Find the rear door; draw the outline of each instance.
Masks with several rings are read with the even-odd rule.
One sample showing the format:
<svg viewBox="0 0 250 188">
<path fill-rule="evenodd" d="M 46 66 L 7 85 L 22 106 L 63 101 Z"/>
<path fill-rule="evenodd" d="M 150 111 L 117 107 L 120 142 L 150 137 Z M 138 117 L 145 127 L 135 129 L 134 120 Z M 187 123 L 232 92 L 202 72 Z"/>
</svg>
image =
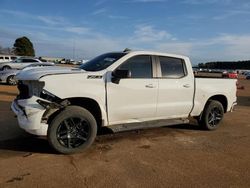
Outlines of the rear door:
<svg viewBox="0 0 250 188">
<path fill-rule="evenodd" d="M 157 118 L 174 118 L 187 117 L 191 110 L 193 102 L 194 83 L 192 74 L 188 74 L 184 59 L 162 56 L 156 56 L 157 62 L 159 81 L 159 90 L 157 108 Z"/>
<path fill-rule="evenodd" d="M 153 78 L 153 70 L 152 57 L 149 55 L 139 55 L 132 57 L 119 66 L 117 69 L 125 69 L 131 71 L 131 78 L 120 79 L 119 83 L 107 82 L 107 89 L 108 115 L 110 124 L 114 124 L 138 122 L 146 120 L 154 119 L 156 114 L 156 110 L 158 89 L 158 79 Z"/>
</svg>

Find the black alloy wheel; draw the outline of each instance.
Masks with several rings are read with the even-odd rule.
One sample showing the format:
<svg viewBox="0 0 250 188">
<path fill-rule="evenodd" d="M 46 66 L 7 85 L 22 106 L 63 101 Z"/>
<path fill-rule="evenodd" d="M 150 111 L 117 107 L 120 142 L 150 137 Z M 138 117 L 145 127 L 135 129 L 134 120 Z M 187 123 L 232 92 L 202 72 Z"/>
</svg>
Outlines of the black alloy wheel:
<svg viewBox="0 0 250 188">
<path fill-rule="evenodd" d="M 63 121 L 58 127 L 57 132 L 57 139 L 62 146 L 69 148 L 76 148 L 80 146 L 85 143 L 88 139 L 90 135 L 90 126 L 89 122 L 84 119 L 76 117 L 71 117 L 73 118 L 68 118 Z"/>
<path fill-rule="evenodd" d="M 215 107 L 211 109 L 208 115 L 208 124 L 212 127 L 213 127 L 217 126 L 220 122 L 223 116 L 223 113 L 220 108 L 216 107 Z"/>
<path fill-rule="evenodd" d="M 94 141 L 97 133 L 97 125 L 96 120 L 92 114 L 86 109 L 79 106 L 68 106 L 56 115 L 49 124 L 47 135 L 48 140 L 50 144 L 58 153 L 68 154 L 85 151 Z"/>
<path fill-rule="evenodd" d="M 204 129 L 209 130 L 214 130 L 218 128 L 223 118 L 224 114 L 224 109 L 222 105 L 219 101 L 211 100 L 206 104 L 199 122 Z"/>
</svg>

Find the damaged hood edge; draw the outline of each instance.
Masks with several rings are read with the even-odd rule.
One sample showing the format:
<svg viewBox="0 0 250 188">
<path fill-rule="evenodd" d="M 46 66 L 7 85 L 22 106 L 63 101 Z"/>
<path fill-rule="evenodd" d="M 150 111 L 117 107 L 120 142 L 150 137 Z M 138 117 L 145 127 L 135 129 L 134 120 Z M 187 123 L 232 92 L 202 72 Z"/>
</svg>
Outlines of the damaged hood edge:
<svg viewBox="0 0 250 188">
<path fill-rule="evenodd" d="M 48 75 L 65 74 L 74 74 L 85 73 L 87 72 L 81 69 L 70 67 L 63 67 L 55 66 L 51 66 L 49 67 L 37 67 L 30 69 L 20 71 L 16 76 L 17 79 L 20 80 L 38 80 L 42 77 Z"/>
</svg>

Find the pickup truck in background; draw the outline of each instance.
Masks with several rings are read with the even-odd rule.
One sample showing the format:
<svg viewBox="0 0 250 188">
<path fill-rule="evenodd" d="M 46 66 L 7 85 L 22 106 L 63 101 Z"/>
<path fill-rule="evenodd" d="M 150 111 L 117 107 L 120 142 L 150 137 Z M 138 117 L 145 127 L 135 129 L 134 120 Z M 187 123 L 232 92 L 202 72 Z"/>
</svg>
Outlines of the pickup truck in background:
<svg viewBox="0 0 250 188">
<path fill-rule="evenodd" d="M 19 69 L 22 69 L 27 66 L 34 64 L 40 64 L 44 63 L 44 62 L 36 58 L 25 57 L 21 57 L 19 58 L 18 58 L 14 60 L 9 62 L 3 63 L 0 64 L 0 70 Z M 52 62 L 45 62 L 48 64 L 54 65 L 54 63 Z"/>
<path fill-rule="evenodd" d="M 60 67 L 44 67 L 23 71 L 17 74 L 19 94 L 12 104 L 12 109 L 17 116 L 20 127 L 30 133 L 37 135 L 46 136 L 52 147 L 59 152 L 67 154 L 82 151 L 92 144 L 97 134 L 97 130 L 104 126 L 108 127 L 115 131 L 119 131 L 138 128 L 188 123 L 190 117 L 193 117 L 199 122 L 200 126 L 208 130 L 213 130 L 217 128 L 223 118 L 224 113 L 231 111 L 236 104 L 236 79 L 195 78 L 192 69 L 191 63 L 188 57 L 179 55 L 142 51 L 131 51 L 127 52 L 112 52 L 101 55 L 89 61 L 78 68 Z"/>
</svg>

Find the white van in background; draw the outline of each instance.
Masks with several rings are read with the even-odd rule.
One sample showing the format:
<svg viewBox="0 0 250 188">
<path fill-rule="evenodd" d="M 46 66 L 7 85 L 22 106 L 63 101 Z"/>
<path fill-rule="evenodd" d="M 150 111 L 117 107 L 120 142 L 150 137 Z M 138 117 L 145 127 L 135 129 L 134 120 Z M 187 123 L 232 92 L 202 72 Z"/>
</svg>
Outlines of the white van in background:
<svg viewBox="0 0 250 188">
<path fill-rule="evenodd" d="M 17 59 L 17 56 L 9 55 L 4 55 L 0 54 L 0 63 L 9 62 L 14 60 Z"/>
</svg>

